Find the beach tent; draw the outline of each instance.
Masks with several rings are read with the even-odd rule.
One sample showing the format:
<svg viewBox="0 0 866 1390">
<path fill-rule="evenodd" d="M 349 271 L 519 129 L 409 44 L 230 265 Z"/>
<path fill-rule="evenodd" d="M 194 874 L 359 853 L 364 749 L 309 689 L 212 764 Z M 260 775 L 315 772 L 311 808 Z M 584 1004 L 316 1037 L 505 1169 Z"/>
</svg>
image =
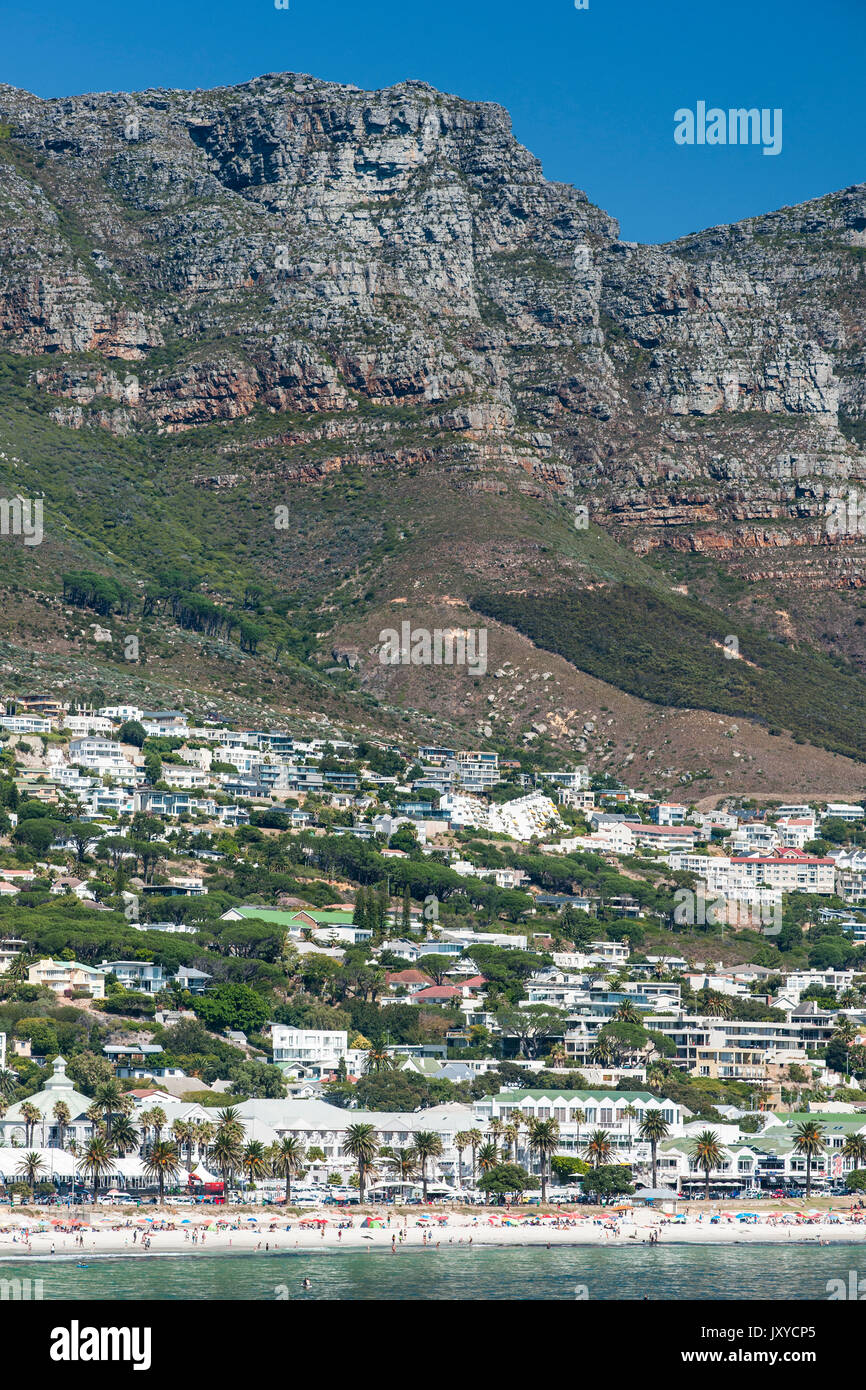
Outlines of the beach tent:
<svg viewBox="0 0 866 1390">
<path fill-rule="evenodd" d="M 381 1220 L 368 1216 L 361 1223 L 361 1228 L 383 1228 L 384 1224 Z"/>
<path fill-rule="evenodd" d="M 200 1162 L 189 1174 L 189 1181 L 192 1183 L 214 1183 L 220 1181 L 219 1177 L 207 1171 Z"/>
</svg>

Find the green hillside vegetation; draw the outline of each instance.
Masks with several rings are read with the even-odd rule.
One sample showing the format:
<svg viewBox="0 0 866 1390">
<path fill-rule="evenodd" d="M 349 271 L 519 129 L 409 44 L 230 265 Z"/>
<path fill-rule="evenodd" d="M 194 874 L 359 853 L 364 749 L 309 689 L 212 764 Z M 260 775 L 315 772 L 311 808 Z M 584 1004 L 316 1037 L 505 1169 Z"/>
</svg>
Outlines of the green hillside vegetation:
<svg viewBox="0 0 866 1390">
<path fill-rule="evenodd" d="M 866 681 L 841 661 L 805 648 L 795 649 L 690 599 L 629 584 L 617 584 L 602 588 L 545 594 L 476 594 L 471 602 L 476 612 L 518 629 L 539 647 L 562 656 L 578 668 L 632 694 L 655 703 L 686 708 L 703 708 L 734 716 L 763 720 L 773 733 L 785 729 L 829 750 L 860 760 L 866 759 L 866 734 L 860 717 L 866 695 Z M 734 622 L 741 660 L 728 659 L 724 645 Z"/>
</svg>

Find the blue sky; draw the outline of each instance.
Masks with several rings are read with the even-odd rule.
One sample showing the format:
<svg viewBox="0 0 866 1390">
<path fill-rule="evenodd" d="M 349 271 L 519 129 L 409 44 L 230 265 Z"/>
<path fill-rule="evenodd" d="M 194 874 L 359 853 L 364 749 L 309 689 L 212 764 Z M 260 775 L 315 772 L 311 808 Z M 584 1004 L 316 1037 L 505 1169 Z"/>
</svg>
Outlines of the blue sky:
<svg viewBox="0 0 866 1390">
<path fill-rule="evenodd" d="M 273 0 L 145 0 L 140 4 L 79 0 L 68 6 L 36 6 L 0 6 L 3 40 L 0 79 L 45 97 L 100 90 L 138 90 L 148 87 L 209 87 L 241 82 L 266 72 L 297 71 L 373 89 L 411 77 L 471 99 L 496 101 L 510 109 L 516 136 L 541 159 L 547 177 L 574 183 L 619 220 L 627 240 L 659 241 L 803 200 L 866 179 L 863 155 L 866 0 L 589 0 L 589 9 L 577 11 L 573 0 L 425 0 L 289 0 L 289 10 L 277 10 Z M 764 156 L 759 146 L 678 146 L 673 141 L 674 111 L 701 101 L 716 107 L 782 108 L 783 148 L 777 156 Z"/>
</svg>

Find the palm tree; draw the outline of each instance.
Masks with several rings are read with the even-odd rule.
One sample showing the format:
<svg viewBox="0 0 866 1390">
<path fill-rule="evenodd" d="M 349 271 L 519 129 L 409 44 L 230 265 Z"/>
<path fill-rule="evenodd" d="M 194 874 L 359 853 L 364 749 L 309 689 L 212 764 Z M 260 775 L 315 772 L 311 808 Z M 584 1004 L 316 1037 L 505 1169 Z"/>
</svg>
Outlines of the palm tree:
<svg viewBox="0 0 866 1390">
<path fill-rule="evenodd" d="M 493 1142 L 486 1142 L 478 1149 L 478 1166 L 482 1174 L 486 1173 L 490 1171 L 499 1164 L 501 1160 L 498 1148 Z"/>
<path fill-rule="evenodd" d="M 65 1134 L 65 1130 L 71 1119 L 71 1114 L 68 1106 L 65 1102 L 59 1101 L 53 1106 L 52 1115 L 59 1130 L 60 1148 L 64 1149 Z"/>
<path fill-rule="evenodd" d="M 639 1130 L 640 1138 L 650 1143 L 651 1151 L 652 1175 L 652 1186 L 654 1190 L 657 1185 L 657 1149 L 658 1143 L 669 1136 L 669 1125 L 660 1109 L 653 1108 L 646 1110 Z"/>
<path fill-rule="evenodd" d="M 94 1098 L 95 1103 L 99 1106 L 104 1116 L 106 1129 L 106 1137 L 109 1143 L 111 1142 L 113 1120 L 116 1113 L 123 1113 L 125 1092 L 116 1079 L 110 1079 L 97 1087 Z"/>
<path fill-rule="evenodd" d="M 831 1041 L 844 1048 L 846 1053 L 846 1073 L 850 1073 L 850 1051 L 857 1034 L 857 1028 L 850 1017 L 843 1015 L 837 1019 Z"/>
<path fill-rule="evenodd" d="M 528 1128 L 528 1122 L 526 1117 L 520 1110 L 514 1110 L 510 1116 L 510 1122 L 516 1129 L 518 1133 L 514 1151 L 515 1164 L 519 1161 L 520 1138 L 520 1133 L 524 1128 Z"/>
<path fill-rule="evenodd" d="M 382 1047 L 373 1046 L 367 1052 L 365 1062 L 365 1073 L 368 1074 L 394 1070 L 396 1060 Z"/>
<path fill-rule="evenodd" d="M 628 1121 L 628 1139 L 629 1149 L 631 1148 L 632 1136 L 632 1121 L 638 1117 L 638 1112 L 632 1103 L 628 1103 L 624 1109 L 623 1113 Z"/>
<path fill-rule="evenodd" d="M 794 1138 L 794 1145 L 798 1153 L 806 1155 L 806 1199 L 811 1195 L 811 1172 L 813 1158 L 823 1152 L 825 1147 L 824 1133 L 820 1126 L 810 1121 L 804 1121 L 796 1127 Z"/>
<path fill-rule="evenodd" d="M 32 1102 L 25 1102 L 21 1108 L 21 1115 L 25 1122 L 25 1142 L 28 1147 L 33 1143 L 33 1134 L 36 1124 L 40 1123 L 42 1115 L 39 1109 Z"/>
<path fill-rule="evenodd" d="M 196 1122 L 192 1120 L 176 1119 L 172 1125 L 172 1137 L 177 1146 L 179 1155 L 183 1155 L 183 1149 L 187 1148 L 187 1170 L 191 1171 L 194 1166 L 193 1159 L 193 1146 L 195 1141 L 196 1127 Z"/>
<path fill-rule="evenodd" d="M 454 1141 L 458 1156 L 458 1180 L 461 1187 L 463 1182 L 463 1169 L 462 1164 L 463 1154 L 466 1148 L 470 1147 L 471 1140 L 469 1131 L 461 1130 L 456 1133 Z"/>
<path fill-rule="evenodd" d="M 585 1151 L 587 1158 L 596 1169 L 608 1163 L 612 1154 L 609 1132 L 602 1129 L 597 1129 L 591 1132 Z"/>
<path fill-rule="evenodd" d="M 851 1134 L 845 1140 L 843 1148 L 843 1156 L 854 1161 L 854 1171 L 858 1170 L 862 1163 L 866 1162 L 866 1136 L 858 1134 Z"/>
<path fill-rule="evenodd" d="M 486 1131 L 485 1138 L 497 1145 L 505 1127 L 505 1123 L 500 1117 L 494 1117 L 488 1122 Z"/>
<path fill-rule="evenodd" d="M 202 1120 L 195 1123 L 195 1142 L 200 1160 L 204 1151 L 205 1154 L 208 1148 L 213 1141 L 216 1130 L 213 1124 L 210 1121 Z"/>
<path fill-rule="evenodd" d="M 715 1169 L 721 1167 L 723 1157 L 718 1135 L 713 1131 L 708 1129 L 699 1133 L 694 1142 L 692 1151 L 696 1166 L 704 1171 L 705 1179 L 705 1197 L 709 1202 L 709 1191 L 710 1173 Z"/>
<path fill-rule="evenodd" d="M 284 1134 L 280 1140 L 271 1147 L 271 1169 L 274 1175 L 285 1180 L 285 1199 L 287 1206 L 291 1200 L 291 1184 L 293 1179 L 301 1175 L 306 1165 L 306 1150 L 300 1138 L 294 1134 Z"/>
<path fill-rule="evenodd" d="M 541 1163 L 541 1201 L 546 1203 L 547 1181 L 549 1160 L 559 1146 L 559 1126 L 557 1121 L 553 1119 L 544 1120 L 532 1119 L 529 1126 L 529 1139 L 530 1151 L 539 1154 Z"/>
<path fill-rule="evenodd" d="M 490 1141 L 482 1144 L 478 1151 L 478 1166 L 482 1174 L 488 1173 L 497 1166 L 500 1161 L 500 1155 L 496 1145 Z M 491 1198 L 489 1193 L 487 1200 L 489 1204 Z"/>
<path fill-rule="evenodd" d="M 709 1017 L 730 1018 L 733 1011 L 733 1000 L 727 995 L 707 989 L 702 991 L 698 997 L 702 1006 L 703 1013 Z"/>
<path fill-rule="evenodd" d="M 139 1122 L 146 1139 L 151 1128 L 154 1132 L 155 1141 L 159 1141 L 162 1129 L 167 1124 L 167 1117 L 164 1110 L 160 1107 L 155 1107 L 150 1110 L 143 1112 L 140 1116 Z"/>
<path fill-rule="evenodd" d="M 218 1110 L 216 1114 L 217 1126 L 217 1134 L 221 1130 L 229 1130 L 236 1138 L 243 1139 L 244 1129 L 238 1106 L 229 1106 Z"/>
<path fill-rule="evenodd" d="M 420 1164 L 423 1200 L 427 1201 L 427 1164 L 428 1160 L 442 1157 L 443 1147 L 441 1136 L 434 1131 L 422 1131 L 417 1131 L 414 1137 L 414 1147 Z"/>
<path fill-rule="evenodd" d="M 614 1013 L 614 1018 L 618 1021 L 630 1023 L 640 1023 L 640 1016 L 634 1005 L 631 1001 L 626 1000 L 619 1004 Z"/>
<path fill-rule="evenodd" d="M 119 1115 L 114 1119 L 111 1143 L 112 1147 L 119 1156 L 135 1152 L 140 1146 L 140 1137 L 138 1131 L 130 1118 L 125 1115 Z"/>
<path fill-rule="evenodd" d="M 401 1181 L 409 1181 L 417 1174 L 419 1156 L 415 1148 L 411 1146 L 399 1147 L 393 1151 L 387 1161 L 395 1169 Z"/>
<path fill-rule="evenodd" d="M 20 951 L 13 958 L 5 972 L 6 981 L 16 985 L 26 982 L 32 958 L 30 954 Z"/>
<path fill-rule="evenodd" d="M 647 1069 L 647 1087 L 652 1091 L 658 1091 L 662 1090 L 666 1083 L 666 1074 L 663 1066 L 658 1062 L 652 1062 Z"/>
<path fill-rule="evenodd" d="M 577 1108 L 572 1111 L 573 1121 L 577 1125 L 576 1134 L 576 1148 L 580 1151 L 580 1127 L 586 1120 L 586 1112 L 581 1108 Z"/>
<path fill-rule="evenodd" d="M 10 1068 L 0 1069 L 0 1095 L 8 1098 L 12 1096 L 17 1088 L 19 1083 L 19 1074 Z"/>
<path fill-rule="evenodd" d="M 618 1046 L 611 1036 L 599 1034 L 593 1047 L 591 1055 L 593 1060 L 605 1065 L 611 1065 L 616 1061 L 619 1054 Z"/>
<path fill-rule="evenodd" d="M 519 1137 L 519 1125 L 512 1120 L 504 1125 L 502 1133 L 503 1142 L 514 1162 L 516 1165 L 517 1159 L 517 1145 Z"/>
<path fill-rule="evenodd" d="M 98 1195 L 100 1178 L 114 1172 L 116 1167 L 114 1155 L 104 1135 L 96 1132 L 88 1141 L 77 1166 L 83 1172 L 89 1175 L 92 1180 L 94 1193 L 94 1200 Z"/>
<path fill-rule="evenodd" d="M 833 1033 L 833 1039 L 845 1045 L 853 1041 L 857 1034 L 857 1028 L 852 1019 L 846 1015 L 840 1015 L 836 1020 Z"/>
<path fill-rule="evenodd" d="M 477 1152 L 483 1141 L 483 1136 L 480 1130 L 476 1126 L 467 1132 L 472 1155 L 472 1182 L 474 1188 L 476 1181 L 477 1159 Z"/>
<path fill-rule="evenodd" d="M 18 1165 L 17 1172 L 23 1175 L 30 1187 L 30 1201 L 33 1202 L 35 1195 L 35 1184 L 41 1172 L 45 1171 L 45 1165 L 39 1154 L 33 1150 L 23 1156 Z"/>
<path fill-rule="evenodd" d="M 268 1170 L 268 1159 L 264 1144 L 257 1140 L 251 1140 L 245 1146 L 242 1156 L 242 1167 L 250 1184 L 255 1183 L 256 1179 L 265 1176 Z"/>
<path fill-rule="evenodd" d="M 244 1129 L 236 1108 L 230 1107 L 218 1112 L 218 1124 L 212 1147 L 213 1157 L 220 1171 L 225 1185 L 229 1187 L 236 1171 L 240 1168 L 243 1157 L 243 1147 Z"/>
<path fill-rule="evenodd" d="M 165 1140 L 157 1140 L 151 1146 L 143 1161 L 145 1173 L 151 1179 L 156 1179 L 158 1183 L 160 1206 L 164 1201 L 164 1190 L 166 1179 L 173 1183 L 177 1181 L 180 1171 L 180 1166 L 177 1148 L 172 1142 Z"/>
<path fill-rule="evenodd" d="M 358 1123 L 347 1126 L 341 1149 L 343 1155 L 354 1159 L 358 1165 L 359 1188 L 359 1201 L 363 1204 L 366 1173 L 371 1169 L 379 1150 L 377 1132 L 372 1124 L 365 1123 Z"/>
</svg>

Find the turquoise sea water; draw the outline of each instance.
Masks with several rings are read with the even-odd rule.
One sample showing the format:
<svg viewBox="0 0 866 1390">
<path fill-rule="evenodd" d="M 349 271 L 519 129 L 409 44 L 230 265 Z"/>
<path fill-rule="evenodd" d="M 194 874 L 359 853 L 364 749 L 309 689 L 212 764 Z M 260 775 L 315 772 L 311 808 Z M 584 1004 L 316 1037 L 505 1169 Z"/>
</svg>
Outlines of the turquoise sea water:
<svg viewBox="0 0 866 1390">
<path fill-rule="evenodd" d="M 73 1260 L 53 1258 L 0 1263 L 0 1279 L 26 1278 L 43 1280 L 43 1300 L 341 1300 L 350 1301 L 456 1300 L 680 1300 L 827 1300 L 829 1279 L 849 1280 L 849 1271 L 866 1272 L 866 1252 L 862 1244 L 794 1247 L 677 1246 L 601 1249 L 583 1247 L 487 1249 L 450 1248 L 389 1251 L 294 1252 L 271 1255 L 158 1256 L 90 1259 L 84 1269 Z M 303 1278 L 311 1279 L 312 1289 L 303 1291 Z"/>
</svg>

